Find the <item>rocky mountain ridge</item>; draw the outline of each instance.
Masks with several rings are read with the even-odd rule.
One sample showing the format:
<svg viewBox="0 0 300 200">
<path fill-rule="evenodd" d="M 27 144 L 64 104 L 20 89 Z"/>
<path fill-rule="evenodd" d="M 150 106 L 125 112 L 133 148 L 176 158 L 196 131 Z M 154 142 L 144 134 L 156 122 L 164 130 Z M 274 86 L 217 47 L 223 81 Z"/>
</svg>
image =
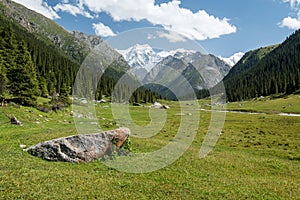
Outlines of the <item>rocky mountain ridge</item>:
<svg viewBox="0 0 300 200">
<path fill-rule="evenodd" d="M 231 68 L 229 65 L 219 58 L 210 54 L 204 54 L 192 50 L 178 49 L 170 51 L 155 51 L 150 45 L 146 44 L 142 45 L 138 44 L 123 51 L 119 51 L 124 57 L 131 67 L 131 69 L 144 85 L 149 84 L 148 88 L 168 98 L 175 99 L 175 96 L 186 96 L 186 89 L 182 86 L 186 84 L 186 80 L 192 88 L 196 91 L 203 89 L 210 88 L 214 86 L 225 77 Z M 172 88 L 180 93 L 175 95 L 167 89 L 172 89 Z M 182 88 L 179 91 L 178 88 Z"/>
<path fill-rule="evenodd" d="M 87 35 L 79 31 L 68 31 L 50 19 L 47 18 L 42 15 L 31 10 L 21 5 L 10 0 L 0 0 L 0 11 L 3 15 L 12 19 L 18 23 L 30 32 L 36 35 L 36 37 L 48 43 L 49 43 L 49 40 L 58 47 L 66 54 L 75 60 L 79 63 L 81 63 L 94 47 L 104 42 L 102 38 L 98 36 L 94 35 Z"/>
</svg>

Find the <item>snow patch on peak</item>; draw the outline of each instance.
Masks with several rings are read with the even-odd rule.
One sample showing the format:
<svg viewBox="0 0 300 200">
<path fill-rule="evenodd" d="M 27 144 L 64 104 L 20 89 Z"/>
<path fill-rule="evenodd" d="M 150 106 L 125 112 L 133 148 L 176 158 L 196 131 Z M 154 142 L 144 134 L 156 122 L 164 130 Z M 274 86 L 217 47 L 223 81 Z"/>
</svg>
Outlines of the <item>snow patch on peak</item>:
<svg viewBox="0 0 300 200">
<path fill-rule="evenodd" d="M 168 56 L 172 56 L 181 57 L 196 53 L 196 51 L 194 50 L 188 50 L 182 48 L 178 49 L 169 51 L 162 51 L 158 53 L 156 53 L 160 56 L 164 58 Z"/>
<path fill-rule="evenodd" d="M 225 58 L 220 56 L 218 57 L 225 62 L 230 66 L 233 67 L 244 55 L 244 53 L 243 52 L 239 52 L 237 53 L 236 53 L 230 57 L 229 58 Z"/>
<path fill-rule="evenodd" d="M 155 50 L 148 44 L 137 44 L 124 50 L 116 50 L 121 54 L 122 54 L 125 59 L 131 67 L 136 76 L 141 80 L 143 80 L 143 79 L 147 73 L 151 71 L 153 67 L 165 58 L 169 56 L 172 56 L 178 59 L 181 59 L 187 57 L 196 53 L 196 51 L 183 49 L 184 48 L 168 51 L 159 51 Z"/>
</svg>

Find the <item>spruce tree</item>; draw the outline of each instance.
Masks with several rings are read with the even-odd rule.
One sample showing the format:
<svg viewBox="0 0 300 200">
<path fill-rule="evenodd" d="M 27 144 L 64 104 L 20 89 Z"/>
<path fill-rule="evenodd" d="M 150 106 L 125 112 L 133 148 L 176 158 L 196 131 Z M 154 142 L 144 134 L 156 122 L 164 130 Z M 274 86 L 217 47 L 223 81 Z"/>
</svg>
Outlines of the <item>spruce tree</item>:
<svg viewBox="0 0 300 200">
<path fill-rule="evenodd" d="M 66 87 L 68 86 L 64 83 L 61 88 L 60 90 L 59 101 L 65 106 L 69 106 L 71 104 L 70 95 L 69 96 L 70 91 L 69 87 Z"/>
<path fill-rule="evenodd" d="M 38 83 L 37 79 L 35 66 L 31 58 L 31 56 L 24 41 L 21 41 L 17 46 L 15 50 L 14 57 L 14 64 L 7 68 L 8 88 L 9 92 L 20 99 L 20 103 L 26 105 L 36 105 L 36 100 L 35 96 L 40 94 Z"/>
<path fill-rule="evenodd" d="M 0 57 L 0 99 L 3 95 L 5 90 L 6 82 L 6 76 L 3 64 L 3 60 L 1 56 Z"/>
<path fill-rule="evenodd" d="M 41 79 L 40 77 L 39 88 L 40 86 L 41 96 L 47 98 L 49 95 L 47 87 L 47 83 L 45 78 L 43 76 Z"/>
<path fill-rule="evenodd" d="M 14 65 L 14 61 L 13 59 L 15 48 L 16 48 L 14 36 L 11 25 L 6 26 L 8 27 L 0 27 L 0 97 L 4 98 L 4 94 L 6 89 L 7 83 L 6 69 Z"/>
</svg>

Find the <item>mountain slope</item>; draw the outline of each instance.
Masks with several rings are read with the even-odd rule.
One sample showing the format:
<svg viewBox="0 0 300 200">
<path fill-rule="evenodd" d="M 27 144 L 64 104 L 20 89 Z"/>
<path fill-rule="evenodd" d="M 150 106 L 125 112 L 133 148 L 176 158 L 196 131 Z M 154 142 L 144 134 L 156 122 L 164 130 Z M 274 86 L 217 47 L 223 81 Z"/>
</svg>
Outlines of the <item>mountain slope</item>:
<svg viewBox="0 0 300 200">
<path fill-rule="evenodd" d="M 271 46 L 263 47 L 258 49 L 247 52 L 234 66 L 230 71 L 226 77 L 225 76 L 224 80 L 230 79 L 229 78 L 244 72 L 251 69 L 251 68 L 256 66 L 257 63 L 272 51 L 277 47 L 279 46 L 277 45 L 273 45 Z"/>
<path fill-rule="evenodd" d="M 81 63 L 94 47 L 103 43 L 104 42 L 102 38 L 98 36 L 94 35 L 87 35 L 81 32 L 77 31 L 68 31 L 51 20 L 46 17 L 10 0 L 0 0 L 0 12 L 5 16 L 15 20 L 17 22 L 27 30 L 35 35 L 38 39 L 43 40 L 46 44 L 50 41 L 60 48 L 64 52 L 75 60 L 79 63 Z M 117 52 L 114 53 L 118 54 Z"/>
<path fill-rule="evenodd" d="M 97 83 L 98 85 L 96 93 L 96 98 L 102 98 L 102 94 L 110 97 L 116 83 L 130 67 L 121 55 L 100 38 L 96 36 L 91 37 L 79 32 L 70 33 L 66 31 L 61 27 L 50 20 L 24 7 L 7 0 L 0 0 L 0 31 L 1 35 L 0 42 L 1 42 L 0 49 L 0 98 L 13 98 L 17 95 L 9 88 L 8 82 L 15 74 L 9 73 L 10 79 L 6 73 L 11 66 L 17 70 L 22 68 L 22 62 L 17 65 L 13 62 L 7 62 L 11 56 L 15 57 L 19 54 L 15 53 L 11 54 L 8 49 L 15 49 L 16 43 L 24 43 L 23 48 L 30 53 L 26 62 L 32 62 L 34 66 L 33 72 L 36 74 L 40 92 L 42 96 L 46 97 L 53 94 L 68 91 L 73 85 L 75 78 L 80 67 L 81 58 L 76 60 L 71 56 L 66 54 L 62 45 L 55 43 L 49 35 L 58 34 L 59 38 L 60 44 L 66 44 L 70 43 L 70 48 L 74 44 L 78 44 L 78 52 L 86 57 L 85 52 L 81 53 L 81 47 L 90 51 L 93 45 L 98 45 L 97 41 L 101 41 L 101 47 L 106 53 L 109 52 L 109 56 L 115 59 L 108 67 L 99 82 L 92 78 L 97 76 L 94 70 L 85 70 L 87 76 L 83 77 L 83 82 L 86 88 L 84 96 L 88 95 Z M 159 96 L 143 88 L 140 88 L 134 92 L 130 101 L 137 101 L 142 100 L 148 102 L 153 100 Z M 129 75 L 129 79 L 134 82 L 138 83 L 136 78 Z M 91 41 L 83 46 L 82 41 Z M 21 77 L 15 76 L 19 79 L 26 83 Z M 91 40 L 93 37 L 97 37 L 96 41 Z M 35 22 L 27 19 L 33 19 L 38 21 Z M 40 27 L 45 28 L 40 31 Z M 123 88 L 128 87 L 124 84 Z M 48 24 L 48 27 L 43 24 Z M 33 27 L 37 29 L 30 29 Z M 90 48 L 85 48 L 87 46 Z"/>
<path fill-rule="evenodd" d="M 4 15 L 8 17 L 13 19 L 30 32 L 35 34 L 40 40 L 44 40 L 44 42 L 48 43 L 49 39 L 56 45 L 63 50 L 66 54 L 70 56 L 78 62 L 81 63 L 94 45 L 100 44 L 102 41 L 102 39 L 96 36 L 83 36 L 82 33 L 76 32 L 69 32 L 64 29 L 51 20 L 38 13 L 35 12 L 21 5 L 16 3 L 9 0 L 0 0 L 0 12 Z"/>
<path fill-rule="evenodd" d="M 48 46 L 57 47 L 72 59 L 80 65 L 95 46 L 101 45 L 105 46 L 112 55 L 110 56 L 117 58 L 116 61 L 109 66 L 110 70 L 106 71 L 106 75 L 116 80 L 120 78 L 130 67 L 121 55 L 98 36 L 92 35 L 87 35 L 83 33 L 76 31 L 67 31 L 62 27 L 57 24 L 53 21 L 47 18 L 42 15 L 31 10 L 10 0 L 0 0 L 0 13 L 10 19 L 19 24 L 41 41 L 42 41 Z"/>
<path fill-rule="evenodd" d="M 118 50 L 123 56 L 128 63 L 131 67 L 134 74 L 141 80 L 145 77 L 148 72 L 162 59 L 149 45 L 145 44 L 143 45 L 137 44 L 125 50 Z"/>
<path fill-rule="evenodd" d="M 220 57 L 220 56 L 218 57 L 232 67 L 233 66 L 244 56 L 244 53 L 240 52 L 238 53 L 236 53 L 228 58 Z"/>
<path fill-rule="evenodd" d="M 18 103 L 30 105 L 33 105 L 35 100 L 34 96 L 39 94 L 46 97 L 55 93 L 61 93 L 63 86 L 68 87 L 72 86 L 76 73 L 79 68 L 79 64 L 75 61 L 67 56 L 58 48 L 53 45 L 51 46 L 47 44 L 43 41 L 38 39 L 33 35 L 13 20 L 4 16 L 0 12 L 0 61 L 0 68 L 4 69 L 1 74 L 4 79 L 4 83 L 2 80 L 0 95 L 5 99 L 9 94 L 9 98 L 14 97 L 18 98 Z"/>
<path fill-rule="evenodd" d="M 162 61 L 155 65 L 152 69 L 146 76 L 143 81 L 144 84 L 152 83 L 156 84 L 154 86 L 150 84 L 148 87 L 158 93 L 170 99 L 174 99 L 178 98 L 187 97 L 193 93 L 203 89 L 210 88 L 216 85 L 230 70 L 230 66 L 218 58 L 212 55 L 204 55 L 199 52 L 185 51 L 186 52 L 179 51 L 174 54 L 162 59 Z M 178 92 L 175 97 L 171 90 Z M 165 87 L 159 87 L 157 84 L 161 85 Z M 169 90 L 165 89 L 169 87 Z M 192 90 L 188 88 L 192 88 Z"/>
<path fill-rule="evenodd" d="M 224 79 L 224 83 L 226 90 L 228 101 L 236 101 L 279 93 L 286 94 L 290 94 L 300 89 L 300 31 L 298 30 L 284 41 L 282 44 L 258 49 L 247 53 L 245 55 L 231 70 L 228 75 Z"/>
</svg>

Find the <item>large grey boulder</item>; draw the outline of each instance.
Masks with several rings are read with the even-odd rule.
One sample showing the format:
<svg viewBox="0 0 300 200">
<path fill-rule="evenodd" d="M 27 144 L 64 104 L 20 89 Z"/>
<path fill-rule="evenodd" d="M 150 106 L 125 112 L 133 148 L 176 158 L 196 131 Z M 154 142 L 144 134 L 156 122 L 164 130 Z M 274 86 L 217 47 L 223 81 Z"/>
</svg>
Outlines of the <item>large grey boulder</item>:
<svg viewBox="0 0 300 200">
<path fill-rule="evenodd" d="M 111 153 L 113 146 L 116 146 L 116 148 L 120 148 L 127 139 L 130 134 L 130 130 L 127 128 L 120 128 L 116 129 L 95 134 L 83 134 L 77 135 L 61 138 L 39 143 L 39 144 L 30 147 L 25 150 L 32 155 L 39 157 L 46 160 L 53 161 L 78 162 L 90 162 L 98 159 L 105 155 L 107 155 Z"/>
</svg>

